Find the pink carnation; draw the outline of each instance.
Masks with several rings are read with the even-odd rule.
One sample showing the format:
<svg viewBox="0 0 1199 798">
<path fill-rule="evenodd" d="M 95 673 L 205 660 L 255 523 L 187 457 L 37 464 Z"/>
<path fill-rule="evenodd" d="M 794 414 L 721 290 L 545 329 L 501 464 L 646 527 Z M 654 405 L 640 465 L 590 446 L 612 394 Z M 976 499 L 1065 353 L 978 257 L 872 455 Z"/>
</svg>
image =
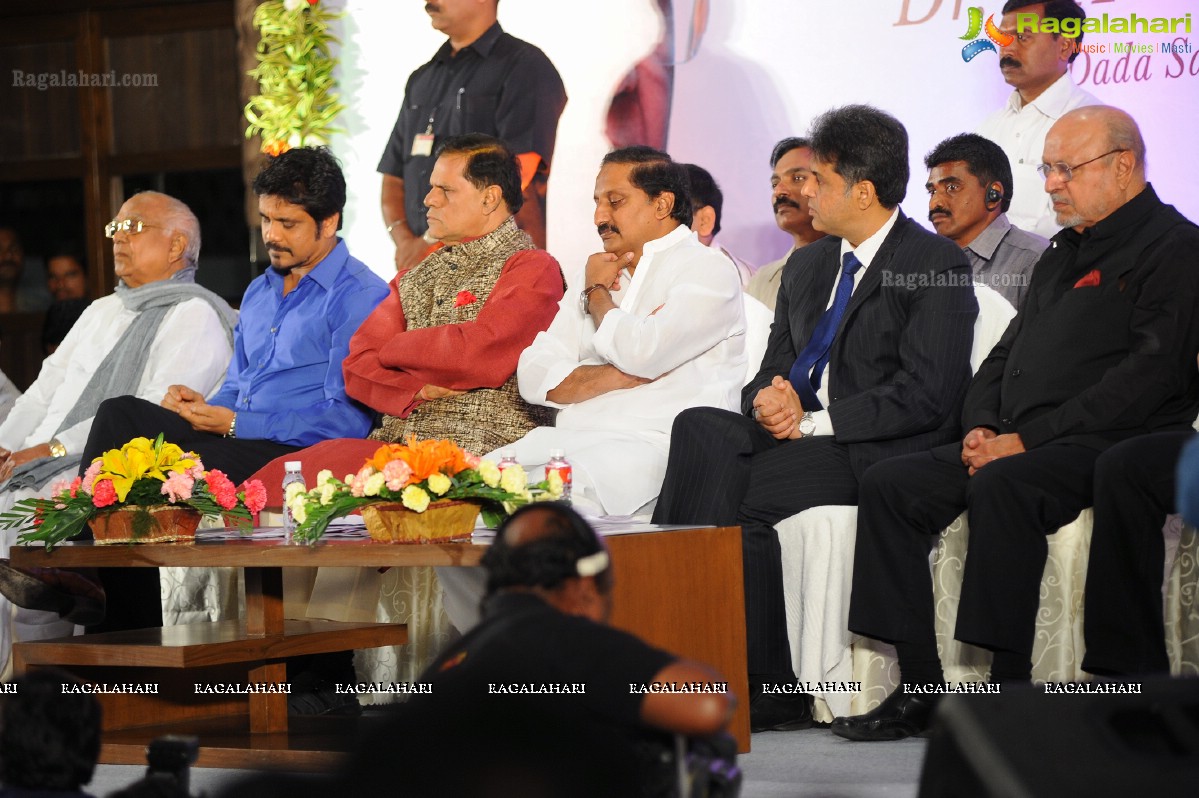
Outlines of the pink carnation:
<svg viewBox="0 0 1199 798">
<path fill-rule="evenodd" d="M 468 469 L 477 469 L 481 462 L 481 457 L 472 453 L 466 452 L 465 455 L 465 461 Z"/>
<path fill-rule="evenodd" d="M 115 489 L 111 480 L 105 479 L 95 484 L 92 500 L 94 506 L 98 508 L 108 507 L 116 502 L 117 498 Z"/>
<path fill-rule="evenodd" d="M 386 463 L 382 472 L 384 476 L 386 487 L 391 491 L 400 491 L 404 488 L 412 474 L 412 470 L 408 463 L 402 460 L 393 460 Z"/>
<path fill-rule="evenodd" d="M 265 507 L 267 496 L 265 487 L 260 480 L 251 480 L 243 483 L 244 494 L 244 498 L 247 509 L 253 514 L 259 513 Z"/>
<path fill-rule="evenodd" d="M 361 470 L 360 472 L 354 475 L 350 483 L 351 495 L 355 497 L 362 497 L 365 495 L 364 491 L 367 478 Z"/>
<path fill-rule="evenodd" d="M 81 478 L 77 476 L 71 482 L 68 487 L 69 489 L 71 498 L 76 498 L 82 482 Z"/>
<path fill-rule="evenodd" d="M 54 482 L 51 487 L 50 491 L 51 497 L 56 497 L 61 493 L 69 491 L 71 483 L 64 479 L 62 479 Z"/>
<path fill-rule="evenodd" d="M 170 503 L 181 502 L 191 499 L 195 480 L 186 472 L 172 472 L 164 483 L 161 489 L 162 494 L 169 497 Z"/>
<path fill-rule="evenodd" d="M 97 458 L 88 468 L 82 478 L 81 485 L 81 489 L 86 493 L 91 494 L 95 489 L 95 482 L 97 477 L 102 469 L 102 460 Z"/>
<path fill-rule="evenodd" d="M 214 469 L 207 473 L 206 480 L 210 491 L 219 505 L 225 509 L 232 509 L 237 503 L 236 489 L 231 480 L 221 471 Z"/>
<path fill-rule="evenodd" d="M 188 475 L 192 477 L 193 480 L 198 479 L 203 479 L 205 475 L 204 470 L 204 466 L 197 456 L 195 460 L 195 465 L 187 470 Z"/>
</svg>

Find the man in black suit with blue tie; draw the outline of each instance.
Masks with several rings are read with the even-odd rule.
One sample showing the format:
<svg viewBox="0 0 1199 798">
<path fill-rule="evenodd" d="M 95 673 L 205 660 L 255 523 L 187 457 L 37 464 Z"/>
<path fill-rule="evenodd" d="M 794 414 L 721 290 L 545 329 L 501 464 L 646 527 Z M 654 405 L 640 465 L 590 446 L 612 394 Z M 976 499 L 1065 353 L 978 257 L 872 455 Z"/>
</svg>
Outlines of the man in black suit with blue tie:
<svg viewBox="0 0 1199 798">
<path fill-rule="evenodd" d="M 699 523 L 742 526 L 752 729 L 801 729 L 812 723 L 809 696 L 793 694 L 795 682 L 786 632 L 781 557 L 774 523 L 813 506 L 857 504 L 858 480 L 867 467 L 887 457 L 919 451 L 958 439 L 958 413 L 970 374 L 969 357 L 977 308 L 968 264 L 959 246 L 920 227 L 898 210 L 909 179 L 907 131 L 895 118 L 869 106 L 848 106 L 827 112 L 813 123 L 811 176 L 804 186 L 815 228 L 830 235 L 795 252 L 783 273 L 768 348 L 760 372 L 742 391 L 742 414 L 698 407 L 681 413 L 673 426 L 667 475 L 653 519 L 660 523 Z"/>
</svg>

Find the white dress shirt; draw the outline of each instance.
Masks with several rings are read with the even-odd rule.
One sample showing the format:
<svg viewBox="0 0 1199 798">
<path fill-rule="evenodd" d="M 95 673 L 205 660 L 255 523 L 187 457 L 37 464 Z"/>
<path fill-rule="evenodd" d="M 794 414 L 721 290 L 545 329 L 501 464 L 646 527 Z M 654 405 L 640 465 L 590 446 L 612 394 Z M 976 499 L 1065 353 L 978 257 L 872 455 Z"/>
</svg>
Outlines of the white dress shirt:
<svg viewBox="0 0 1199 798">
<path fill-rule="evenodd" d="M 517 371 L 521 395 L 531 403 L 560 408 L 554 428 L 537 428 L 510 447 L 526 469 L 546 463 L 549 448 L 563 448 L 575 471 L 575 492 L 592 490 L 603 514 L 630 514 L 657 497 L 664 476 L 672 424 L 679 411 L 703 405 L 736 411 L 746 368 L 746 325 L 739 277 L 724 255 L 701 244 L 693 233 L 681 225 L 666 236 L 647 243 L 631 281 L 623 276 L 621 289 L 612 296 L 618 307 L 608 312 L 597 330 L 591 316 L 580 311 L 577 285 L 568 290 L 551 325 L 521 355 Z M 568 406 L 553 402 L 546 396 L 580 366 L 606 364 L 654 382 L 606 393 Z"/>
<path fill-rule="evenodd" d="M 840 257 L 843 265 L 845 253 L 853 252 L 862 265 L 854 274 L 853 292 L 856 289 L 898 218 L 898 208 L 896 208 L 880 228 L 855 248 L 845 239 L 841 240 Z M 813 435 L 833 435 L 834 431 L 831 416 L 827 409 L 813 412 L 812 419 L 816 426 Z M 824 409 L 828 407 L 829 399 L 828 391 L 829 375 L 834 363 L 830 360 L 823 373 L 820 388 L 815 392 Z M 836 288 L 841 278 L 843 267 L 838 272 L 825 310 L 831 309 L 836 293 Z"/>
<path fill-rule="evenodd" d="M 1012 204 L 1007 214 L 1013 226 L 1049 238 L 1060 230 L 1042 179 L 1036 168 L 1042 162 L 1045 139 L 1050 128 L 1063 114 L 1080 107 L 1100 104 L 1099 100 L 1091 94 L 1077 87 L 1067 72 L 1031 102 L 1024 104 L 1018 91 L 1013 91 L 1004 107 L 990 115 L 976 130 L 979 134 L 997 143 L 1008 156 L 1013 174 L 1013 189 Z"/>
</svg>

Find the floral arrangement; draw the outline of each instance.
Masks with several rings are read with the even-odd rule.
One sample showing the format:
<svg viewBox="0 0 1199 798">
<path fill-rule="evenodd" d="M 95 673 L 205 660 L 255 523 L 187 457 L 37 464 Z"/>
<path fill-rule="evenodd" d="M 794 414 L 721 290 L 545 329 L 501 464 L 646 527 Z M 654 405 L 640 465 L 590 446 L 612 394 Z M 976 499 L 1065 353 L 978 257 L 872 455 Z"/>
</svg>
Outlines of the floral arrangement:
<svg viewBox="0 0 1199 798">
<path fill-rule="evenodd" d="M 154 523 L 147 508 L 169 505 L 190 507 L 202 515 L 220 515 L 242 526 L 249 526 L 252 514 L 261 511 L 266 501 L 265 486 L 258 480 L 247 481 L 239 489 L 221 470 L 206 470 L 198 456 L 164 440 L 160 434 L 154 442 L 144 437 L 135 438 L 119 449 L 109 450 L 93 461 L 83 476 L 53 486 L 51 499 L 33 498 L 17 502 L 12 511 L 0 515 L 0 526 L 22 530 L 18 542 L 44 542 L 48 549 L 79 534 L 88 522 L 101 515 L 127 507 L 142 508 L 133 519 L 134 537 L 144 536 Z"/>
<path fill-rule="evenodd" d="M 318 0 L 267 0 L 256 7 L 252 23 L 261 34 L 256 53 L 259 64 L 249 75 L 258 80 L 260 93 L 252 97 L 244 109 L 248 123 L 246 138 L 261 133 L 263 152 L 275 156 L 293 147 L 327 144 L 330 136 L 335 131 L 331 126 L 335 118 L 345 107 L 339 100 L 333 73 L 339 61 L 331 54 L 331 45 L 340 43 L 329 31 L 329 24 L 340 17 L 340 13 L 327 11 Z"/>
<path fill-rule="evenodd" d="M 284 499 L 297 523 L 294 540 L 313 543 L 320 538 L 332 520 L 372 504 L 399 503 L 412 512 L 423 513 L 437 501 L 466 500 L 480 504 L 484 522 L 493 528 L 517 507 L 530 502 L 559 499 L 564 488 L 559 474 L 553 473 L 544 481 L 530 485 L 522 467 L 509 467 L 501 471 L 495 463 L 464 451 L 450 440 L 410 440 L 405 444 L 388 444 L 379 448 L 356 474 L 347 474 L 344 481 L 337 480 L 328 469 L 318 472 L 316 487 L 305 492 L 299 483 L 288 486 Z"/>
</svg>

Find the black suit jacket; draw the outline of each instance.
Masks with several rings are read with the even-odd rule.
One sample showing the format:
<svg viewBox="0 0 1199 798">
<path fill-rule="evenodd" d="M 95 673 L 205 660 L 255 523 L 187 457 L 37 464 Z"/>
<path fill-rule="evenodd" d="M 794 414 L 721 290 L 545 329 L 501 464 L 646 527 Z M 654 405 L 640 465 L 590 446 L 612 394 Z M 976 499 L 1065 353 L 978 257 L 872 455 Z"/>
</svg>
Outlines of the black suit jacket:
<svg viewBox="0 0 1199 798">
<path fill-rule="evenodd" d="M 1034 268 L 1032 282 L 1022 307 L 971 383 L 963 414 L 964 428 L 989 427 L 1001 433 L 1019 433 L 1026 450 L 1048 443 L 1073 443 L 1101 450 L 1126 438 L 1155 431 L 1186 430 L 1194 422 L 1199 403 L 1199 375 L 1196 370 L 1199 333 L 1199 229 L 1159 199 L 1149 185 L 1139 195 L 1081 234 L 1069 228 L 1058 233 Z"/>
<path fill-rule="evenodd" d="M 900 212 L 895 223 L 855 289 L 832 344 L 826 376 L 836 442 L 849 445 L 851 462 L 858 477 L 872 463 L 889 457 L 922 451 L 960 438 L 959 413 L 971 372 L 969 360 L 978 306 L 974 296 L 971 271 L 962 249 L 952 242 L 926 230 Z M 841 238 L 827 237 L 795 251 L 784 268 L 768 345 L 760 373 L 743 389 L 742 412 L 751 413 L 754 396 L 777 375 L 786 377 L 826 308 L 839 274 Z"/>
</svg>

